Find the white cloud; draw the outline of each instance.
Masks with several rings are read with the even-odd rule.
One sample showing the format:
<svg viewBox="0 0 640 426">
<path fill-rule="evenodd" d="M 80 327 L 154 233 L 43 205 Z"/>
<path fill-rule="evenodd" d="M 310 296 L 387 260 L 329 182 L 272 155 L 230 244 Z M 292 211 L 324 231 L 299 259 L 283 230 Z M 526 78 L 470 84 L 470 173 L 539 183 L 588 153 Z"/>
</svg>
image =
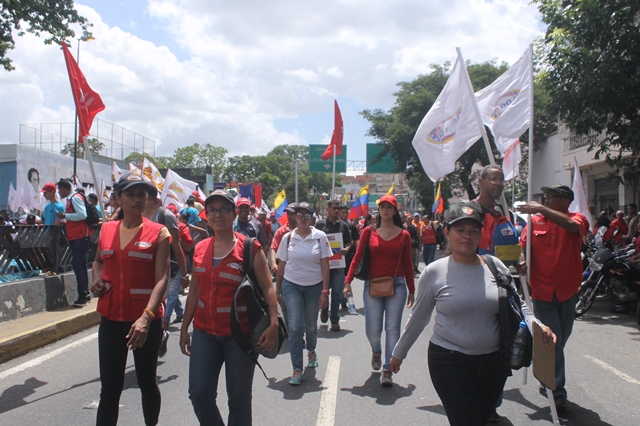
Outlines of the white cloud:
<svg viewBox="0 0 640 426">
<path fill-rule="evenodd" d="M 514 62 L 541 31 L 538 12 L 525 0 L 460 0 L 423 2 L 405 1 L 326 0 L 320 8 L 317 2 L 247 0 L 240 2 L 201 0 L 149 0 L 144 16 L 123 16 L 121 22 L 104 21 L 95 10 L 77 3 L 77 9 L 93 23 L 96 40 L 81 46 L 80 65 L 92 87 L 102 96 L 107 109 L 98 116 L 158 141 L 156 155 L 169 155 L 175 148 L 197 142 L 225 146 L 232 154 L 262 154 L 281 143 L 317 143 L 330 137 L 331 130 L 314 118 L 333 115 L 333 98 L 339 99 L 351 143 L 366 140 L 348 128 L 364 127 L 358 109 L 392 107 L 396 83 L 429 72 L 429 64 L 455 60 L 455 46 L 460 46 L 466 59 L 476 63 L 493 58 Z M 18 70 L 9 73 L 0 71 L 0 142 L 17 142 L 19 122 L 72 122 L 73 108 L 62 52 L 30 35 L 18 38 L 15 50 L 10 52 Z M 145 40 L 144 25 L 152 27 L 151 35 L 162 29 L 164 41 Z M 282 120 L 291 124 L 282 129 Z"/>
</svg>

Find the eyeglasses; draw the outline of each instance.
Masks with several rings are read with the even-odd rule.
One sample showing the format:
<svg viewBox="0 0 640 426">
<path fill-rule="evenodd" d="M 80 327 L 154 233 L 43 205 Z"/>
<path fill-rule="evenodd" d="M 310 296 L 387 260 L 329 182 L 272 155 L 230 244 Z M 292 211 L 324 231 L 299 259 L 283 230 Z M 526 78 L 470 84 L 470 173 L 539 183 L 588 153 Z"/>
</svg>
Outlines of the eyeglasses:
<svg viewBox="0 0 640 426">
<path fill-rule="evenodd" d="M 308 220 L 312 218 L 312 214 L 310 213 L 298 213 L 300 212 L 296 213 L 297 218 L 301 219 L 305 219 Z"/>
<path fill-rule="evenodd" d="M 212 216 L 217 214 L 224 215 L 231 213 L 234 209 L 233 207 L 229 206 L 224 206 L 218 209 L 214 208 L 208 208 L 207 211 L 207 215 L 212 215 Z"/>
</svg>

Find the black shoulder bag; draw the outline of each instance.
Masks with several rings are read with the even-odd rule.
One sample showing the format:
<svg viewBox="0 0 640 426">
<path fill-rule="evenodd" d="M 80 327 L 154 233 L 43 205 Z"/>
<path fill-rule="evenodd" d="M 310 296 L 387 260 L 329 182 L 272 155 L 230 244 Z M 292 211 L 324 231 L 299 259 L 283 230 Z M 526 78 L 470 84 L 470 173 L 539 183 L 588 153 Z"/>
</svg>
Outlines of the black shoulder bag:
<svg viewBox="0 0 640 426">
<path fill-rule="evenodd" d="M 359 244 L 363 244 L 363 254 L 361 259 L 355 271 L 354 276 L 356 278 L 364 281 L 369 279 L 370 256 L 370 252 L 369 243 L 371 233 L 371 229 L 372 228 L 368 227 L 368 233 L 366 241 L 364 241 L 361 239 Z"/>
</svg>

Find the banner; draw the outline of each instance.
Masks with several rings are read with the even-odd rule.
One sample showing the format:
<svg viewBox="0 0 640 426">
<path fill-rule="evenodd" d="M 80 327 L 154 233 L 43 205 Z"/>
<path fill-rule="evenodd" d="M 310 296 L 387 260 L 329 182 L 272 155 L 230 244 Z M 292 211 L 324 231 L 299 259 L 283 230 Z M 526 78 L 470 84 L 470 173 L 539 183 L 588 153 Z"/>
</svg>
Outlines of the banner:
<svg viewBox="0 0 640 426">
<path fill-rule="evenodd" d="M 152 182 L 160 192 L 163 190 L 164 179 L 156 166 L 152 163 L 146 158 L 143 158 L 142 169 L 144 176 Z"/>
<path fill-rule="evenodd" d="M 502 168 L 505 175 L 505 180 L 509 180 L 514 178 L 519 175 L 519 165 L 521 161 L 521 152 L 520 141 L 518 138 L 512 145 L 508 147 L 504 155 L 504 158 Z"/>
<path fill-rule="evenodd" d="M 333 147 L 336 146 L 335 153 L 336 156 L 342 154 L 343 136 L 344 127 L 340 109 L 335 99 L 334 101 L 334 128 L 330 144 L 322 155 L 322 160 L 326 161 L 334 155 Z"/>
<path fill-rule="evenodd" d="M 161 194 L 162 201 L 162 205 L 166 207 L 170 204 L 174 204 L 179 209 L 184 208 L 187 199 L 197 187 L 196 183 L 181 177 L 170 169 L 168 169 L 165 178 L 163 190 Z"/>
<path fill-rule="evenodd" d="M 329 263 L 330 269 L 345 268 L 346 264 L 345 257 L 340 254 L 340 251 L 344 248 L 343 243 L 343 237 L 341 233 L 327 233 L 327 238 L 333 255 L 329 259 Z"/>
<path fill-rule="evenodd" d="M 123 172 L 116 163 L 114 160 L 111 165 L 111 174 L 112 184 L 114 184 L 118 182 L 120 178 L 123 174 Z"/>
<path fill-rule="evenodd" d="M 583 184 L 581 174 L 576 157 L 574 157 L 574 177 L 572 186 L 572 190 L 574 194 L 574 199 L 568 209 L 571 212 L 578 212 L 583 214 L 587 219 L 589 223 L 589 229 L 593 230 L 594 222 L 590 210 L 587 196 Z"/>
<path fill-rule="evenodd" d="M 16 190 L 13 185 L 11 181 L 8 196 L 8 206 L 10 210 L 14 213 L 17 213 L 19 208 L 22 204 L 22 198 L 20 194 Z"/>
</svg>

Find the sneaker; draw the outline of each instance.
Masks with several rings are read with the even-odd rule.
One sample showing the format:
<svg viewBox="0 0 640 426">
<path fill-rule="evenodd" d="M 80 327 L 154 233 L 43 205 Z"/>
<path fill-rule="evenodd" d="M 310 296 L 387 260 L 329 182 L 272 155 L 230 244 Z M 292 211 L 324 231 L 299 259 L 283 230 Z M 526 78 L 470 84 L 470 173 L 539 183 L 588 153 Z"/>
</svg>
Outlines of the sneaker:
<svg viewBox="0 0 640 426">
<path fill-rule="evenodd" d="M 381 353 L 372 353 L 371 364 L 371 366 L 374 371 L 378 371 L 382 367 L 381 358 Z"/>
<path fill-rule="evenodd" d="M 181 315 L 182 316 L 177 316 L 172 323 L 174 324 L 179 323 L 181 323 L 183 320 L 183 316 Z"/>
<path fill-rule="evenodd" d="M 300 370 L 294 370 L 293 374 L 289 381 L 289 384 L 293 386 L 298 386 L 302 383 L 303 379 L 303 372 Z"/>
<path fill-rule="evenodd" d="M 323 309 L 322 308 L 320 318 L 322 323 L 327 323 L 327 322 L 329 318 L 329 311 L 328 307 Z"/>
<path fill-rule="evenodd" d="M 317 368 L 319 364 L 318 361 L 317 353 L 315 351 L 313 352 L 309 352 L 308 355 L 308 367 L 311 368 Z"/>
<path fill-rule="evenodd" d="M 488 423 L 500 423 L 502 417 L 495 411 L 489 416 L 489 417 L 487 420 Z"/>
<path fill-rule="evenodd" d="M 165 356 L 167 352 L 167 345 L 170 334 L 169 332 L 165 330 L 162 337 L 158 353 L 159 358 L 161 358 Z"/>
<path fill-rule="evenodd" d="M 392 376 L 392 372 L 389 370 L 383 370 L 380 381 L 381 386 L 384 387 L 392 387 L 393 383 Z"/>
<path fill-rule="evenodd" d="M 567 407 L 567 401 L 566 397 L 562 396 L 554 396 L 554 398 L 556 409 L 558 414 L 561 414 L 565 412 Z"/>
<path fill-rule="evenodd" d="M 332 322 L 330 327 L 330 331 L 340 331 L 341 328 L 340 327 L 339 323 L 335 322 L 337 323 Z"/>
<path fill-rule="evenodd" d="M 79 307 L 79 308 L 87 306 L 87 300 L 85 299 L 77 299 L 73 304 L 74 307 Z"/>
</svg>

